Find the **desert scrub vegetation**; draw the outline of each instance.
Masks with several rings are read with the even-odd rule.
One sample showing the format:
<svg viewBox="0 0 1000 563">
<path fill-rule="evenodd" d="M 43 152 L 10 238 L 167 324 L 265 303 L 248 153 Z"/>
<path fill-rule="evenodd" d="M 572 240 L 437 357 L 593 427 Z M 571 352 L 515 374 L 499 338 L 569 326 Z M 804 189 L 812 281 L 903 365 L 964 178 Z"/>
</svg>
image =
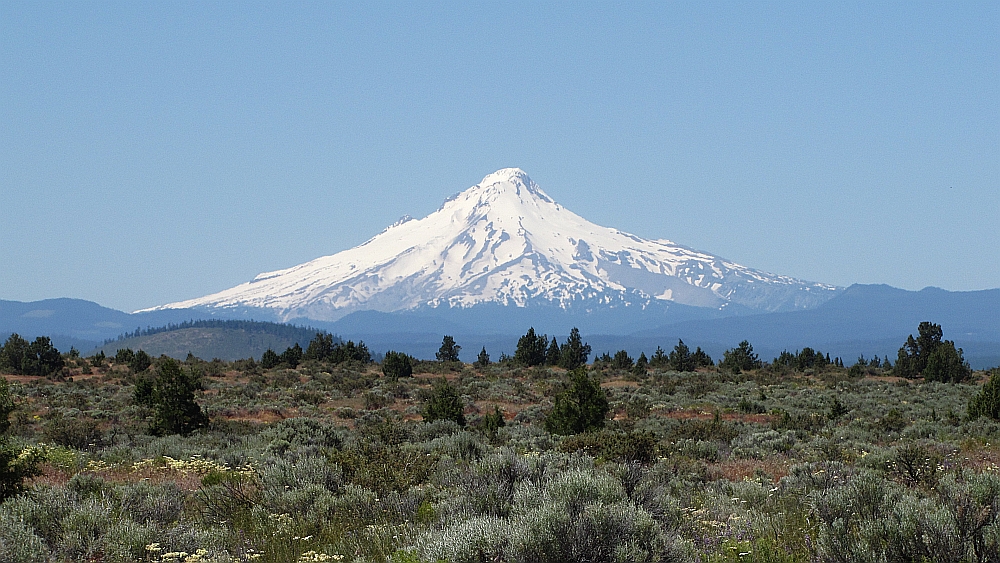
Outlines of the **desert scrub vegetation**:
<svg viewBox="0 0 1000 563">
<path fill-rule="evenodd" d="M 1000 429 L 996 371 L 929 380 L 870 359 L 850 365 L 808 348 L 766 362 L 741 342 L 718 364 L 680 342 L 670 354 L 660 348 L 641 363 L 620 352 L 579 366 L 586 347 L 574 333 L 565 342 L 532 332 L 524 338 L 524 361 L 480 352 L 474 364 L 455 361 L 459 346 L 452 340 L 439 362 L 418 361 L 397 352 L 382 357 L 405 370 L 375 362 L 363 344 L 338 344 L 324 337 L 306 349 L 233 362 L 152 358 L 63 355 L 58 374 L 7 374 L 0 385 L 0 562 L 301 562 L 324 561 L 417 563 L 614 561 L 631 562 L 1000 562 Z"/>
</svg>

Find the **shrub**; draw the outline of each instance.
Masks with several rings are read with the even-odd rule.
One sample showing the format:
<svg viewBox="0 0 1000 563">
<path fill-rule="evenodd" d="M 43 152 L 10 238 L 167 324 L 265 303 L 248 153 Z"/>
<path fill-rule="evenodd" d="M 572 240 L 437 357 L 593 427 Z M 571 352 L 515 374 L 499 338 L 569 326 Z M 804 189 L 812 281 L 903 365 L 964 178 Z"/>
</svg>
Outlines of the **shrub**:
<svg viewBox="0 0 1000 563">
<path fill-rule="evenodd" d="M 581 451 L 596 458 L 630 462 L 651 463 L 656 459 L 657 451 L 657 439 L 649 432 L 631 432 L 627 433 L 604 431 L 578 434 L 568 438 L 561 443 L 560 450 L 567 452 Z"/>
<path fill-rule="evenodd" d="M 429 479 L 437 461 L 436 456 L 426 454 L 422 452 L 393 446 L 378 446 L 370 444 L 363 444 L 354 448 L 333 452 L 329 455 L 329 459 L 341 468 L 344 482 L 366 488 L 381 494 L 389 491 L 404 492 L 411 487 L 424 483 Z"/>
<path fill-rule="evenodd" d="M 11 563 L 45 563 L 49 560 L 48 551 L 44 543 L 29 526 L 9 513 L 1 513 L 0 518 L 0 560 Z"/>
<path fill-rule="evenodd" d="M 68 417 L 58 416 L 44 423 L 42 432 L 46 440 L 56 444 L 81 450 L 94 445 L 100 440 L 101 435 L 96 420 L 86 417 Z"/>
</svg>

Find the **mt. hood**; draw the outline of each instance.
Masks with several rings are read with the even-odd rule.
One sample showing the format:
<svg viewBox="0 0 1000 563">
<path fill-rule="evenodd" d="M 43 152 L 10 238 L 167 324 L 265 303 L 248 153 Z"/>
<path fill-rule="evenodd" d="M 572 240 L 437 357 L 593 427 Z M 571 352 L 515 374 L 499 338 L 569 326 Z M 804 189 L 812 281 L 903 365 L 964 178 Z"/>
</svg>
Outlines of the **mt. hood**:
<svg viewBox="0 0 1000 563">
<path fill-rule="evenodd" d="M 280 320 L 307 319 L 330 322 L 358 310 L 392 312 L 434 308 L 468 308 L 484 304 L 524 307 L 548 306 L 581 313 L 618 308 L 663 310 L 673 303 L 731 311 L 766 312 L 813 308 L 836 295 L 841 288 L 762 272 L 664 240 L 646 240 L 624 232 L 591 223 L 553 201 L 519 168 L 505 168 L 485 177 L 482 182 L 446 200 L 439 210 L 417 221 L 406 217 L 359 246 L 280 271 L 259 274 L 254 280 L 208 296 L 164 305 L 150 310 L 197 308 L 225 315 L 261 311 Z"/>
</svg>

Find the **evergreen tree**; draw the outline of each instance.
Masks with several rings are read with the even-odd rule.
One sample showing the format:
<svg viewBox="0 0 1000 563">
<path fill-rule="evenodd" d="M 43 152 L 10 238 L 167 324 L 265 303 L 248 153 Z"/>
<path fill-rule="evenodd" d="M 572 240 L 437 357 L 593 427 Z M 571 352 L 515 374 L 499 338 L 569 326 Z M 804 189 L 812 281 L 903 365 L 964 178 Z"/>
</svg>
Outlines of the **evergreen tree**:
<svg viewBox="0 0 1000 563">
<path fill-rule="evenodd" d="M 117 365 L 126 365 L 130 364 L 133 359 L 135 355 L 133 351 L 129 348 L 123 349 L 117 349 L 115 357 L 113 362 Z"/>
<path fill-rule="evenodd" d="M 649 365 L 649 362 L 643 351 L 641 352 L 639 358 L 636 360 L 635 365 L 633 370 L 635 374 L 640 376 L 645 375 Z"/>
<path fill-rule="evenodd" d="M 603 427 L 605 420 L 610 408 L 607 398 L 598 381 L 589 377 L 585 369 L 578 368 L 569 372 L 570 380 L 570 388 L 556 396 L 554 407 L 545 420 L 545 428 L 550 432 L 563 435 L 575 434 Z"/>
<path fill-rule="evenodd" d="M 330 358 L 334 352 L 334 341 L 333 334 L 318 332 L 314 338 L 308 345 L 303 357 L 303 360 L 324 361 Z"/>
<path fill-rule="evenodd" d="M 425 422 L 431 422 L 437 420 L 452 420 L 461 426 L 465 426 L 464 405 L 456 389 L 443 376 L 434 386 L 429 397 L 425 403 L 422 415 Z"/>
<path fill-rule="evenodd" d="M 263 354 L 260 361 L 261 368 L 265 370 L 270 370 L 280 364 L 281 360 L 280 356 L 272 349 L 268 348 Z"/>
<path fill-rule="evenodd" d="M 572 328 L 567 340 L 560 350 L 560 355 L 559 366 L 568 370 L 572 370 L 582 366 L 586 365 L 592 348 L 587 344 L 583 342 L 578 328 Z"/>
<path fill-rule="evenodd" d="M 371 363 L 371 354 L 364 342 L 360 341 L 356 344 L 349 339 L 346 343 L 342 342 L 335 345 L 331 354 L 327 360 L 333 363 L 340 364 L 353 361 L 363 364 Z"/>
<path fill-rule="evenodd" d="M 953 341 L 945 340 L 938 345 L 930 354 L 923 375 L 925 381 L 934 381 L 956 383 L 963 382 L 971 377 L 972 371 L 968 363 L 964 359 L 962 348 L 956 348 Z"/>
<path fill-rule="evenodd" d="M 503 414 L 499 407 L 495 405 L 494 411 L 483 416 L 480 426 L 480 429 L 489 436 L 495 437 L 499 430 L 506 425 Z"/>
<path fill-rule="evenodd" d="M 911 378 L 923 375 L 927 381 L 941 381 L 958 382 L 967 379 L 971 374 L 971 370 L 965 361 L 961 349 L 957 349 L 952 341 L 943 341 L 943 331 L 940 325 L 925 321 L 918 325 L 918 336 L 909 335 L 903 347 L 899 349 L 893 373 L 897 376 Z"/>
<path fill-rule="evenodd" d="M 655 368 L 663 368 L 668 366 L 669 358 L 663 349 L 659 345 L 650 359 L 650 367 Z"/>
<path fill-rule="evenodd" d="M 611 361 L 611 367 L 615 369 L 626 370 L 632 368 L 634 361 L 629 355 L 626 350 L 619 350 L 613 357 Z"/>
<path fill-rule="evenodd" d="M 670 369 L 679 372 L 693 372 L 696 366 L 691 354 L 689 347 L 680 340 L 669 355 L 668 364 Z"/>
<path fill-rule="evenodd" d="M 546 365 L 552 366 L 556 366 L 559 364 L 561 357 L 561 353 L 559 345 L 555 337 L 553 337 L 547 350 L 546 355 Z"/>
<path fill-rule="evenodd" d="M 485 348 L 483 347 L 477 358 L 476 362 L 474 362 L 474 366 L 478 368 L 484 368 L 490 365 L 490 357 Z"/>
<path fill-rule="evenodd" d="M 385 353 L 382 363 L 382 371 L 385 376 L 391 379 L 395 379 L 412 376 L 412 362 L 410 358 L 406 353 L 391 351 Z"/>
<path fill-rule="evenodd" d="M 544 364 L 546 357 L 546 349 L 548 342 L 546 335 L 536 335 L 532 326 L 526 334 L 519 339 L 514 357 L 514 361 L 521 365 L 530 367 Z"/>
<path fill-rule="evenodd" d="M 699 367 L 710 367 L 715 365 L 711 357 L 698 346 L 695 351 L 691 356 L 696 368 Z"/>
<path fill-rule="evenodd" d="M 304 354 L 301 346 L 296 342 L 292 347 L 288 347 L 281 355 L 280 358 L 281 362 L 287 364 L 289 367 L 294 368 L 298 366 L 302 359 Z"/>
<path fill-rule="evenodd" d="M 979 393 L 970 399 L 967 409 L 970 418 L 974 419 L 984 416 L 991 418 L 995 420 L 1000 420 L 1000 368 L 991 370 L 990 380 L 984 384 Z"/>
<path fill-rule="evenodd" d="M 461 349 L 461 346 L 457 345 L 453 337 L 445 335 L 443 338 L 442 344 L 439 350 L 436 354 L 436 360 L 444 362 L 459 362 L 459 353 Z"/>
<path fill-rule="evenodd" d="M 762 363 L 756 353 L 754 353 L 752 345 L 744 339 L 736 348 L 725 351 L 723 356 L 723 360 L 719 363 L 719 367 L 733 373 L 739 373 L 743 371 L 748 371 L 762 367 Z"/>
<path fill-rule="evenodd" d="M 53 346 L 49 337 L 40 336 L 30 343 L 15 333 L 9 337 L 0 350 L 0 370 L 21 375 L 49 376 L 57 373 L 64 367 L 65 363 L 59 351 Z"/>
<path fill-rule="evenodd" d="M 208 419 L 195 401 L 194 392 L 201 389 L 201 384 L 197 376 L 189 370 L 185 370 L 176 360 L 162 356 L 158 363 L 155 376 L 138 380 L 134 391 L 136 402 L 152 407 L 154 414 L 150 427 L 150 433 L 159 436 L 174 434 L 186 435 L 208 424 Z"/>
<path fill-rule="evenodd" d="M 144 371 L 152 365 L 152 358 L 144 350 L 140 350 L 134 354 L 129 364 L 129 369 L 134 373 L 139 373 Z"/>
<path fill-rule="evenodd" d="M 12 444 L 8 435 L 10 427 L 9 415 L 13 412 L 16 406 L 10 392 L 6 378 L 0 377 L 0 503 L 22 491 L 25 480 L 41 474 L 39 463 L 45 459 L 41 449 L 33 449 L 27 450 L 19 448 Z"/>
<path fill-rule="evenodd" d="M 18 334 L 13 332 L 8 338 L 0 350 L 0 370 L 14 374 L 22 374 L 24 361 L 29 352 L 29 343 Z"/>
</svg>

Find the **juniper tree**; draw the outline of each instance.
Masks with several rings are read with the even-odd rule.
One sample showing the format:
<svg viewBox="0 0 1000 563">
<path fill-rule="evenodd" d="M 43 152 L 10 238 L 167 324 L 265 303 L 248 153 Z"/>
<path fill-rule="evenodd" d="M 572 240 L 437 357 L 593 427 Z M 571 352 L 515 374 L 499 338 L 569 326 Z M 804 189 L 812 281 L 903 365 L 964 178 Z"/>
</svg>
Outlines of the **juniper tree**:
<svg viewBox="0 0 1000 563">
<path fill-rule="evenodd" d="M 754 353 L 752 345 L 745 339 L 735 348 L 725 351 L 723 355 L 723 360 L 719 363 L 719 367 L 728 371 L 735 373 L 739 373 L 742 371 L 748 371 L 762 367 L 762 363 L 757 354 Z"/>
<path fill-rule="evenodd" d="M 262 369 L 267 370 L 273 369 L 275 367 L 280 364 L 281 360 L 279 355 L 272 349 L 268 348 L 261 356 L 260 364 Z"/>
<path fill-rule="evenodd" d="M 403 377 L 410 377 L 412 374 L 412 362 L 410 358 L 406 353 L 391 351 L 385 353 L 382 363 L 382 371 L 385 376 L 391 379 L 397 379 Z"/>
<path fill-rule="evenodd" d="M 485 348 L 483 347 L 477 358 L 473 365 L 478 368 L 484 368 L 491 364 L 490 357 Z"/>
<path fill-rule="evenodd" d="M 679 338 L 678 343 L 670 353 L 668 359 L 668 364 L 671 370 L 682 372 L 693 372 L 695 369 L 695 363 L 692 357 L 689 347 L 682 342 Z"/>
<path fill-rule="evenodd" d="M 546 335 L 536 335 L 533 327 L 531 327 L 524 336 L 519 338 L 514 356 L 514 361 L 519 364 L 530 367 L 544 364 L 546 357 L 546 349 L 548 342 Z"/>
<path fill-rule="evenodd" d="M 570 385 L 568 389 L 556 396 L 554 407 L 545 420 L 545 428 L 550 432 L 564 435 L 575 434 L 603 427 L 610 408 L 606 395 L 597 380 L 588 376 L 585 368 L 578 368 L 570 371 Z"/>
<path fill-rule="evenodd" d="M 41 474 L 38 466 L 43 457 L 41 451 L 36 449 L 26 450 L 16 447 L 11 443 L 7 433 L 10 428 L 9 416 L 14 410 L 16 406 L 11 395 L 9 385 L 5 378 L 0 377 L 0 503 L 21 491 L 25 480 Z"/>
<path fill-rule="evenodd" d="M 174 434 L 186 435 L 208 424 L 208 419 L 195 401 L 194 392 L 201 389 L 201 383 L 198 377 L 192 372 L 183 368 L 176 360 L 166 357 L 161 357 L 156 368 L 154 377 L 139 378 L 136 382 L 134 397 L 136 402 L 150 407 L 155 411 L 150 427 L 150 433 L 159 436 Z"/>
<path fill-rule="evenodd" d="M 425 403 L 422 415 L 426 422 L 431 422 L 437 420 L 452 420 L 461 426 L 465 426 L 464 406 L 457 390 L 443 376 L 434 386 Z"/>
<path fill-rule="evenodd" d="M 553 337 L 546 353 L 546 365 L 555 366 L 559 364 L 561 357 L 561 352 L 560 347 L 555 337 Z"/>
<path fill-rule="evenodd" d="M 436 360 L 444 362 L 459 362 L 459 353 L 461 349 L 461 346 L 457 345 L 453 337 L 445 335 L 443 338 L 441 346 L 436 354 Z"/>
<path fill-rule="evenodd" d="M 591 347 L 587 344 L 583 342 L 578 328 L 574 327 L 571 330 L 567 340 L 560 350 L 560 357 L 559 366 L 568 370 L 572 370 L 585 365 L 591 352 Z"/>
<path fill-rule="evenodd" d="M 993 369 L 991 373 L 990 379 L 984 384 L 979 393 L 970 399 L 967 409 L 970 418 L 975 419 L 983 416 L 991 418 L 995 420 L 1000 420 L 1000 369 Z"/>
</svg>

